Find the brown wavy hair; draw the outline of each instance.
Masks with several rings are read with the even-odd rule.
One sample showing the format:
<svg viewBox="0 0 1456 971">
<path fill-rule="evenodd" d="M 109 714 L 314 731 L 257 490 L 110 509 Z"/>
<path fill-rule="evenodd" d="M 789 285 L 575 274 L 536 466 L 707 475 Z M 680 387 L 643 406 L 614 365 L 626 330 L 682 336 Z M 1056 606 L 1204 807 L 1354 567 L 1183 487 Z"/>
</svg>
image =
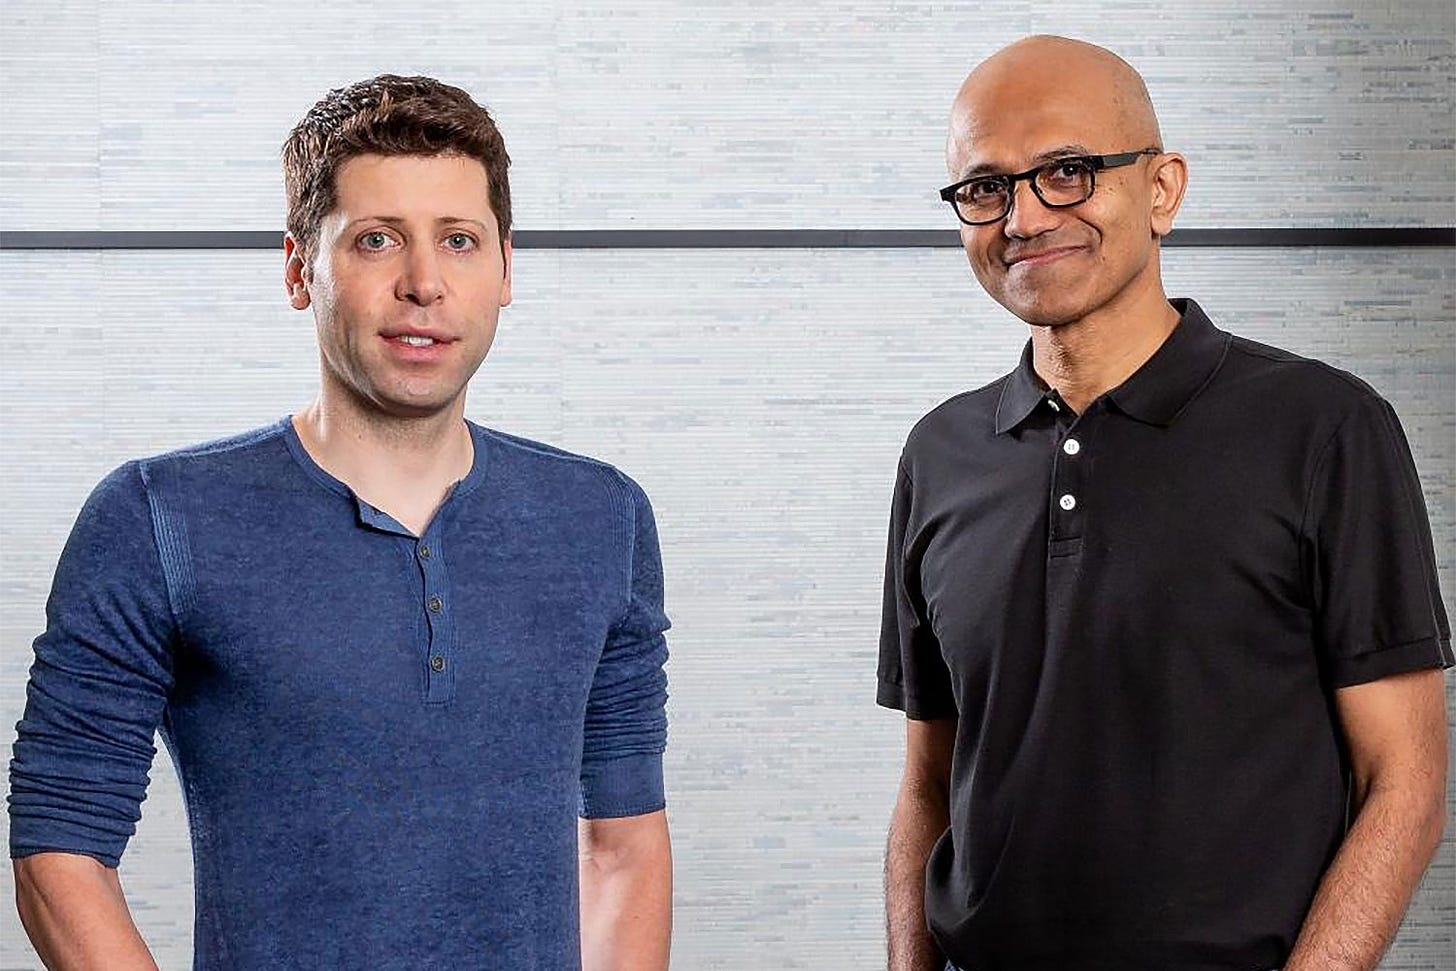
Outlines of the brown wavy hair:
<svg viewBox="0 0 1456 971">
<path fill-rule="evenodd" d="M 511 209 L 508 175 L 509 159 L 500 133 L 491 115 L 465 91 L 428 77 L 384 74 L 328 92 L 292 130 L 282 147 L 282 162 L 288 209 L 286 228 L 299 245 L 306 260 L 312 257 L 323 218 L 336 207 L 336 174 L 346 160 L 360 155 L 409 156 L 460 155 L 478 159 L 486 169 L 490 206 L 496 218 L 502 243 L 510 237 Z"/>
</svg>

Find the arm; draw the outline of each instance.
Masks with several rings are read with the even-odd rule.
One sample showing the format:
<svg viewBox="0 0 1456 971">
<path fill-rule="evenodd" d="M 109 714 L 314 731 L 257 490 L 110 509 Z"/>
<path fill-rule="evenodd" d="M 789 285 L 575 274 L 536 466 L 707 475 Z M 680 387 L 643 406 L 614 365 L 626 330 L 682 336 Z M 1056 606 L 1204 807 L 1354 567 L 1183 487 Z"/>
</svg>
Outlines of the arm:
<svg viewBox="0 0 1456 971">
<path fill-rule="evenodd" d="M 949 790 L 956 719 L 921 721 L 907 719 L 906 763 L 900 791 L 892 817 L 886 852 L 885 883 L 888 959 L 889 971 L 942 971 L 944 961 L 927 927 L 924 909 L 925 866 L 933 846 L 949 826 Z"/>
<path fill-rule="evenodd" d="M 53 971 L 156 971 L 157 967 L 133 923 L 122 893 L 117 871 L 85 855 L 55 852 L 44 852 L 14 860 L 17 908 L 24 928 L 45 966 Z"/>
<path fill-rule="evenodd" d="M 623 611 L 610 626 L 588 697 L 583 730 L 579 835 L 579 866 L 583 971 L 666 971 L 671 929 L 671 855 L 666 815 L 662 757 L 666 742 L 666 674 L 668 618 L 663 610 L 663 576 L 655 524 L 647 498 L 630 478 L 616 478 L 631 503 L 631 545 L 627 552 Z"/>
<path fill-rule="evenodd" d="M 649 971 L 668 968 L 672 905 L 672 864 L 669 833 L 665 810 L 624 818 L 584 819 L 579 822 L 579 859 L 583 971 Z"/>
<path fill-rule="evenodd" d="M 36 640 L 24 714 L 19 724 L 10 767 L 10 854 L 15 861 L 16 905 L 30 940 L 49 967 L 69 969 L 154 968 L 126 906 L 115 868 L 136 825 L 154 753 L 154 739 L 172 682 L 170 648 L 175 630 L 143 483 L 136 466 L 127 466 L 103 480 L 83 508 L 59 561 L 46 610 L 47 630 Z"/>
<path fill-rule="evenodd" d="M 1338 690 L 1334 699 L 1351 755 L 1355 820 L 1319 888 L 1284 971 L 1372 971 L 1393 937 L 1412 894 L 1440 842 L 1444 822 L 1447 733 L 1442 672 L 1438 670 L 1420 670 Z"/>
</svg>

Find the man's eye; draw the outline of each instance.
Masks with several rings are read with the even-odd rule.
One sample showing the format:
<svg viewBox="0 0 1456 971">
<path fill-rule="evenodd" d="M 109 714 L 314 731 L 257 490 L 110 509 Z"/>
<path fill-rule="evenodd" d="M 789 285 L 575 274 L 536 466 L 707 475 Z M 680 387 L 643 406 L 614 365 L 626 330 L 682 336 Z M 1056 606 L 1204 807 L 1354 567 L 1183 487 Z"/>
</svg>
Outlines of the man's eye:
<svg viewBox="0 0 1456 971">
<path fill-rule="evenodd" d="M 465 251 L 475 247 L 475 239 L 467 233 L 451 233 L 445 239 L 445 244 L 450 249 L 460 251 Z"/>
<path fill-rule="evenodd" d="M 378 231 L 364 233 L 359 239 L 360 246 L 368 250 L 380 250 L 387 247 L 391 243 L 391 239 L 388 234 Z"/>
<path fill-rule="evenodd" d="M 962 197 L 965 201 L 976 204 L 994 201 L 1004 196 L 1006 189 L 1004 181 L 1000 179 L 984 179 L 965 185 L 961 190 Z"/>
<path fill-rule="evenodd" d="M 1054 183 L 1073 184 L 1085 179 L 1091 168 L 1086 161 L 1081 159 L 1070 159 L 1055 163 L 1047 167 L 1047 179 Z"/>
</svg>

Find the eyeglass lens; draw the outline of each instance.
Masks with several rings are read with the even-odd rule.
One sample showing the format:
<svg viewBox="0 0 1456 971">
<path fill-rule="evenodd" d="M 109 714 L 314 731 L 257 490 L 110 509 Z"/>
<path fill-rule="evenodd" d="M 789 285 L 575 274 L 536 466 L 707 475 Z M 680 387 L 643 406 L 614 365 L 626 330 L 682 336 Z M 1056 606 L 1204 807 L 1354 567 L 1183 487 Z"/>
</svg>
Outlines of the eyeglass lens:
<svg viewBox="0 0 1456 971">
<path fill-rule="evenodd" d="M 1061 207 L 1075 205 L 1089 198 L 1093 190 L 1093 168 L 1083 159 L 1061 159 L 1039 167 L 1031 179 L 1033 190 L 1041 201 L 1048 206 Z M 1013 193 L 1012 180 L 1005 176 L 991 176 L 965 184 L 954 193 L 956 206 L 964 220 L 978 223 L 998 220 L 1009 212 Z"/>
</svg>

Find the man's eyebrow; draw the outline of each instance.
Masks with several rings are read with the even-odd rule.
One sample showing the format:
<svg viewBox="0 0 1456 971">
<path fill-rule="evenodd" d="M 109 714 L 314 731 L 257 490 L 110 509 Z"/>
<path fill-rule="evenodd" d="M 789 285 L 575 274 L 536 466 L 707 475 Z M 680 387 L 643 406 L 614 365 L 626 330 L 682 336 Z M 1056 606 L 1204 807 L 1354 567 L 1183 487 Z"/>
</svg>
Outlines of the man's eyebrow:
<svg viewBox="0 0 1456 971">
<path fill-rule="evenodd" d="M 1074 156 L 1083 156 L 1095 154 L 1089 147 L 1076 143 L 1069 143 L 1046 150 L 1033 157 L 1033 167 L 1056 159 Z M 966 179 L 986 175 L 1009 175 L 1008 169 L 988 163 L 980 163 L 963 171 L 961 178 Z"/>
<path fill-rule="evenodd" d="M 402 215 L 363 215 L 344 224 L 344 230 L 350 229 L 361 223 L 382 223 L 386 226 L 402 226 L 409 221 Z M 482 231 L 492 229 L 485 222 L 469 215 L 443 215 L 435 219 L 435 226 L 448 226 L 459 223 L 468 223 L 472 226 L 479 226 Z"/>
<path fill-rule="evenodd" d="M 450 224 L 467 223 L 478 227 L 483 230 L 487 230 L 489 227 L 487 223 L 481 220 L 472 217 L 458 216 L 443 216 L 436 219 L 437 224 Z"/>
</svg>

